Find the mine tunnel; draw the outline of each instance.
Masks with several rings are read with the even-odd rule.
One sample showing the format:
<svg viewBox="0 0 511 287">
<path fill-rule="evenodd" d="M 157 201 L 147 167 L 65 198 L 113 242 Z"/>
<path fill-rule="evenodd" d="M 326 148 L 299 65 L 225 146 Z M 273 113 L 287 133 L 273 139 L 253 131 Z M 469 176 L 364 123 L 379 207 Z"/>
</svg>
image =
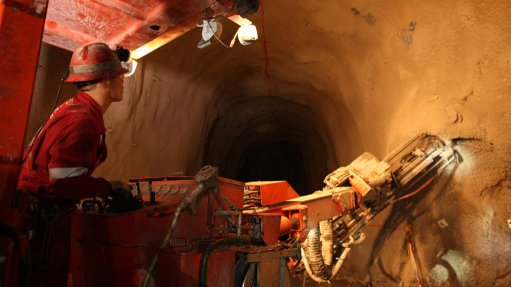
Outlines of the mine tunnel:
<svg viewBox="0 0 511 287">
<path fill-rule="evenodd" d="M 237 44 L 228 49 L 217 41 L 202 49 L 197 48 L 202 29 L 193 29 L 140 59 L 135 74 L 124 80 L 124 100 L 111 106 L 104 116 L 107 130 L 108 160 L 95 171 L 94 176 L 126 180 L 144 176 L 194 175 L 203 165 L 218 166 L 220 176 L 242 182 L 287 180 L 301 196 L 323 189 L 325 176 L 337 168 L 348 164 L 366 150 L 381 159 L 403 142 L 419 133 L 430 133 L 456 142 L 462 159 L 460 165 L 443 186 L 435 186 L 409 207 L 403 217 L 414 222 L 415 244 L 423 270 L 432 286 L 509 286 L 511 282 L 511 222 L 511 160 L 511 138 L 508 132 L 511 121 L 510 43 L 511 39 L 511 1 L 464 1 L 441 2 L 403 1 L 262 1 L 258 11 L 248 17 L 258 29 L 259 39 L 250 45 Z M 405 247 L 406 237 L 402 226 L 388 221 L 400 210 L 389 208 L 365 228 L 366 242 L 352 251 L 341 272 L 345 278 L 333 282 L 333 286 L 364 286 L 370 281 L 375 286 L 409 286 L 417 272 Z M 27 134 L 26 143 L 50 114 L 62 73 L 67 69 L 72 52 L 44 43 L 41 48 Z M 236 32 L 237 24 L 225 20 L 220 40 L 227 44 Z M 75 95 L 74 86 L 64 85 L 59 103 Z"/>
<path fill-rule="evenodd" d="M 286 96 L 269 98 L 261 95 L 246 99 L 237 99 L 228 107 L 223 109 L 222 115 L 213 124 L 206 143 L 207 148 L 204 157 L 204 161 L 220 167 L 225 176 L 241 181 L 268 180 L 287 180 L 300 194 L 306 194 L 313 190 L 319 190 L 326 170 L 327 148 L 325 141 L 320 137 L 321 125 L 315 120 L 318 116 L 311 109 L 288 100 L 282 99 Z"/>
</svg>

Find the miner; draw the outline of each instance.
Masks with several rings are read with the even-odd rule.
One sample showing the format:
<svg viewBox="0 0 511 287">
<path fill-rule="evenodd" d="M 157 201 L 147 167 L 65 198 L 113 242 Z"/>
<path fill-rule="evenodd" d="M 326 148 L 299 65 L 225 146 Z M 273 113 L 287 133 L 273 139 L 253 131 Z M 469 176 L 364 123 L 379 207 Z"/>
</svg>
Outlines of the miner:
<svg viewBox="0 0 511 287">
<path fill-rule="evenodd" d="M 123 97 L 123 77 L 128 71 L 121 64 L 118 54 L 103 43 L 90 43 L 79 48 L 73 53 L 69 67 L 69 76 L 64 80 L 74 84 L 79 91 L 77 95 L 62 104 L 54 110 L 49 118 L 36 134 L 25 153 L 18 182 L 18 205 L 26 217 L 25 229 L 31 242 L 31 251 L 30 286 L 67 286 L 70 246 L 70 213 L 81 199 L 95 197 L 128 198 L 132 197 L 130 186 L 120 181 L 109 181 L 91 176 L 93 172 L 107 157 L 107 148 L 105 142 L 105 128 L 103 116 L 112 103 L 121 101 Z"/>
</svg>

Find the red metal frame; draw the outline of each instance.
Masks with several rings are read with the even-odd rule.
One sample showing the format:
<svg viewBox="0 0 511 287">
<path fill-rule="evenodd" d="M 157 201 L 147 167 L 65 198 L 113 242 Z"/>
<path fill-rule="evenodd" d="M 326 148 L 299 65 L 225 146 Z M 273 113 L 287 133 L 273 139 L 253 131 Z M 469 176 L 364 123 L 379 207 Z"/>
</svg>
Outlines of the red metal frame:
<svg viewBox="0 0 511 287">
<path fill-rule="evenodd" d="M 46 13 L 46 0 L 8 0 L 0 2 L 0 104 L 2 112 L 0 114 L 0 224 L 11 227 L 19 232 L 22 225 L 22 218 L 18 211 L 12 207 L 15 196 L 15 191 L 19 168 L 26 131 L 41 41 Z M 26 248 L 26 240 L 21 235 L 16 239 L 0 233 L 0 250 L 5 250 L 1 256 L 5 258 L 0 265 L 0 282 L 5 286 L 17 286 L 20 273 L 21 252 Z"/>
<path fill-rule="evenodd" d="M 199 273 L 200 265 L 203 255 L 203 251 L 194 251 L 182 253 L 175 252 L 163 249 L 159 251 L 159 259 L 161 261 L 155 272 L 155 286 L 168 287 L 194 287 L 199 286 Z M 224 287 L 234 286 L 234 273 L 235 257 L 236 251 L 231 249 L 224 248 L 213 252 L 210 256 L 206 275 L 207 279 L 207 286 L 215 287 L 216 286 L 226 286 Z"/>
<path fill-rule="evenodd" d="M 154 276 L 158 286 L 196 286 L 199 279 L 199 267 L 205 247 L 213 240 L 224 235 L 219 227 L 228 224 L 223 217 L 215 216 L 214 212 L 219 208 L 211 193 L 200 198 L 197 203 L 197 212 L 193 215 L 186 211 L 181 213 L 173 239 L 173 247 L 163 249 L 159 248 L 176 210 L 181 201 L 195 188 L 195 182 L 189 178 L 180 180 L 153 181 L 153 188 L 172 187 L 166 196 L 157 197 L 157 204 L 121 214 L 104 214 L 94 211 L 87 213 L 73 212 L 72 219 L 71 252 L 70 268 L 72 287 L 101 286 L 139 286 L 141 281 L 155 254 L 159 254 L 158 264 Z M 235 251 L 220 249 L 212 254 L 207 272 L 208 286 L 233 286 L 234 259 Z M 218 191 L 222 198 L 227 198 L 232 205 L 241 210 L 243 202 L 243 183 L 219 178 Z"/>
<path fill-rule="evenodd" d="M 39 52 L 46 13 L 46 1 L 8 0 L 0 3 L 0 104 L 2 108 L 0 115 L 0 211 L 10 206 L 14 197 L 14 193 L 26 130 L 35 78 Z"/>
</svg>

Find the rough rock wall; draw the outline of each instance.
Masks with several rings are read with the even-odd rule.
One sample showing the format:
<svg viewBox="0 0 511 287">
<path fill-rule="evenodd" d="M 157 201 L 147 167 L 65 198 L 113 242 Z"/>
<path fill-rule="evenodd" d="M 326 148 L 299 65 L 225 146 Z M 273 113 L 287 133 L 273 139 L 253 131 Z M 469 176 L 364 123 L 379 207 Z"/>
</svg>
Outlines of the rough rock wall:
<svg viewBox="0 0 511 287">
<path fill-rule="evenodd" d="M 420 132 L 430 132 L 446 138 L 456 138 L 463 161 L 453 173 L 443 177 L 435 187 L 388 210 L 366 228 L 368 240 L 349 255 L 343 274 L 358 280 L 372 281 L 375 286 L 413 286 L 414 271 L 405 248 L 402 222 L 406 218 L 412 222 L 422 271 L 434 286 L 509 286 L 511 282 L 511 230 L 506 222 L 511 216 L 511 137 L 507 132 L 511 119 L 510 78 L 511 3 L 507 1 L 359 1 L 264 1 L 260 11 L 249 18 L 257 25 L 260 39 L 254 45 L 227 49 L 217 44 L 201 50 L 194 48 L 200 37 L 200 30 L 192 31 L 143 59 L 136 74 L 125 81 L 125 101 L 112 106 L 105 116 L 108 130 L 109 159 L 95 174 L 112 178 L 125 178 L 146 175 L 192 174 L 204 164 L 210 163 L 221 167 L 221 176 L 246 179 L 249 175 L 264 176 L 264 171 L 278 166 L 289 170 L 278 176 L 289 176 L 304 193 L 321 187 L 321 180 L 327 172 L 347 163 L 366 150 L 382 157 L 397 145 Z M 235 31 L 234 25 L 224 21 L 224 39 L 227 43 Z M 294 151 L 277 160 L 271 159 L 288 150 Z"/>
<path fill-rule="evenodd" d="M 36 82 L 34 88 L 29 120 L 25 142 L 26 147 L 39 128 L 44 123 L 51 113 L 51 111 L 57 99 L 58 90 L 62 76 L 68 70 L 69 61 L 71 57 L 71 53 L 51 46 L 43 43 L 41 46 L 37 68 Z M 75 92 L 73 86 L 67 84 L 63 84 L 57 105 L 73 96 Z"/>
</svg>

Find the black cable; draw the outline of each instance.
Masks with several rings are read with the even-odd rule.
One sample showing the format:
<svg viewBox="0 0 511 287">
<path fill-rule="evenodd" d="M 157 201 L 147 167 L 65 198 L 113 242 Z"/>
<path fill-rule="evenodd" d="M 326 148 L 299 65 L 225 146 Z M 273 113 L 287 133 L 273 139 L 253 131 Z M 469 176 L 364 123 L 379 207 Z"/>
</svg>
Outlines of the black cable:
<svg viewBox="0 0 511 287">
<path fill-rule="evenodd" d="M 61 75 L 61 81 L 58 89 L 56 98 L 53 106 L 50 112 L 50 115 L 56 109 L 60 96 L 62 87 L 65 80 L 69 75 L 69 71 L 68 71 Z M 46 121 L 45 122 L 46 124 Z"/>
<path fill-rule="evenodd" d="M 30 153 L 37 138 L 53 112 L 55 110 L 58 103 L 60 97 L 61 91 L 64 81 L 69 75 L 69 70 L 62 74 L 61 79 L 61 80 L 57 93 L 54 104 L 47 119 L 43 122 L 34 135 L 29 143 L 29 144 L 21 163 L 25 162 L 26 158 Z"/>
</svg>

